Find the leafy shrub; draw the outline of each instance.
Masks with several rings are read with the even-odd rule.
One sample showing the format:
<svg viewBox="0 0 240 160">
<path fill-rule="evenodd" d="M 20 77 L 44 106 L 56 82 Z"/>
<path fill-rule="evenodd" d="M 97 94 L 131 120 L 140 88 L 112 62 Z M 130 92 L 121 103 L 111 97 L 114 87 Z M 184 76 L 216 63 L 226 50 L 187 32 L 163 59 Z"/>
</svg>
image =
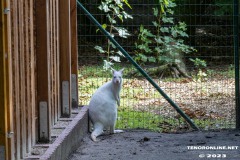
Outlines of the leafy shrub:
<svg viewBox="0 0 240 160">
<path fill-rule="evenodd" d="M 122 21 L 123 23 L 124 19 L 130 19 L 134 18 L 125 11 L 123 6 L 125 5 L 131 8 L 131 7 L 127 0 L 103 0 L 98 8 L 102 11 L 106 13 L 106 17 L 108 21 L 108 23 L 102 24 L 102 27 L 107 30 L 112 37 L 118 36 L 122 38 L 127 38 L 130 34 L 126 28 L 122 27 L 118 27 L 117 24 L 118 23 L 117 18 L 121 23 Z M 95 49 L 99 51 L 100 53 L 105 54 L 107 55 L 107 59 L 104 60 L 104 64 L 103 68 L 106 70 L 111 68 L 114 63 L 112 62 L 120 62 L 120 56 L 123 56 L 121 52 L 117 50 L 115 46 L 108 40 L 107 42 L 107 46 L 105 47 L 99 46 L 95 46 Z"/>
<path fill-rule="evenodd" d="M 135 60 L 139 62 L 144 64 L 149 63 L 156 63 L 162 65 L 167 65 L 171 67 L 176 65 L 181 67 L 183 63 L 184 65 L 183 58 L 183 53 L 190 53 L 196 51 L 194 48 L 186 44 L 185 44 L 184 40 L 189 36 L 186 32 L 187 28 L 186 24 L 183 22 L 176 22 L 172 16 L 174 13 L 173 9 L 177 5 L 171 0 L 160 0 L 157 6 L 153 8 L 153 14 L 155 18 L 155 21 L 153 21 L 153 31 L 146 28 L 142 25 L 140 27 L 140 32 L 138 36 L 138 40 L 135 44 L 137 49 L 135 53 Z"/>
</svg>

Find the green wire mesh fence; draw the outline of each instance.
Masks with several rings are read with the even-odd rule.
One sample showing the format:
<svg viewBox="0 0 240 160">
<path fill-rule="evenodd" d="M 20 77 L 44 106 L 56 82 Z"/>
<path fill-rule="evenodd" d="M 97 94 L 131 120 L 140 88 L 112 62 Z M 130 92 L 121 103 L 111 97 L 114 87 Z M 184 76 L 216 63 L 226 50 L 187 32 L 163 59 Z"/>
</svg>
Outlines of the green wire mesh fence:
<svg viewBox="0 0 240 160">
<path fill-rule="evenodd" d="M 170 8 L 174 13 L 169 13 L 164 17 L 159 18 L 156 16 L 157 10 L 152 8 L 158 8 L 160 14 L 161 6 L 152 0 L 139 1 L 133 0 L 129 2 L 131 10 L 126 4 L 124 10 L 134 18 L 122 21 L 118 19 L 115 27 L 127 29 L 131 35 L 127 38 L 122 38 L 116 35 L 115 38 L 127 52 L 131 54 L 154 79 L 159 85 L 183 110 L 194 122 L 200 128 L 206 130 L 210 129 L 235 128 L 235 92 L 233 28 L 233 6 L 232 2 L 215 0 L 216 1 L 203 1 L 199 2 L 186 0 L 177 0 L 175 5 Z M 113 59 L 109 59 L 106 53 L 102 53 L 97 50 L 95 46 L 100 46 L 106 50 L 109 43 L 107 39 L 87 17 L 79 10 L 78 14 L 79 64 L 79 97 L 81 105 L 87 105 L 92 95 L 96 89 L 111 78 L 110 71 L 103 70 L 104 61 L 108 60 L 114 63 L 113 68 L 117 69 L 125 67 L 123 88 L 121 94 L 121 105 L 118 109 L 118 117 L 117 128 L 126 129 L 141 128 L 164 132 L 172 132 L 189 130 L 189 126 L 168 103 L 150 84 L 144 77 L 140 75 L 128 61 L 123 57 L 115 53 L 110 55 Z M 94 0 L 89 0 L 81 2 L 95 18 L 102 24 L 107 24 L 108 20 L 104 11 L 99 9 L 100 1 Z M 182 48 L 181 42 L 188 46 L 193 47 L 191 53 L 182 53 L 187 48 Z M 152 53 L 147 52 L 146 48 L 153 50 L 158 50 L 156 46 L 160 49 L 158 57 L 154 59 L 156 53 Z M 141 41 L 141 38 L 147 38 L 153 42 L 146 45 L 146 41 Z M 180 22 L 185 22 L 187 30 L 176 30 L 175 27 L 184 28 L 184 24 Z M 183 38 L 176 38 L 178 34 L 183 36 Z M 164 44 L 159 42 L 164 39 Z M 150 35 L 146 36 L 143 31 Z M 158 43 L 153 40 L 159 39 Z"/>
</svg>

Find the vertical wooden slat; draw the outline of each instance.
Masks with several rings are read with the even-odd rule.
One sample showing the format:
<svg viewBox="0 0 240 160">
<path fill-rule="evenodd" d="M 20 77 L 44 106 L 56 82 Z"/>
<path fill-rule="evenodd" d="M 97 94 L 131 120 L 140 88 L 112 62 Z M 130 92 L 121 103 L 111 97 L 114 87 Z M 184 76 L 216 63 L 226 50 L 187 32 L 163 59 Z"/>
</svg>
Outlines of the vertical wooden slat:
<svg viewBox="0 0 240 160">
<path fill-rule="evenodd" d="M 5 16 L 6 24 L 6 33 L 5 31 L 6 39 L 6 47 L 7 51 L 6 66 L 7 70 L 6 79 L 7 89 L 6 87 L 6 92 L 8 95 L 7 115 L 7 129 L 8 137 L 7 141 L 8 145 L 7 154 L 8 154 L 7 159 L 13 159 L 14 157 L 14 142 L 15 140 L 13 134 L 14 134 L 13 125 L 13 100 L 12 96 L 13 92 L 13 86 L 12 65 L 12 60 L 11 43 L 12 39 L 11 38 L 11 20 L 10 22 L 11 15 L 11 11 L 7 12 Z M 10 8 L 10 0 L 6 0 L 5 2 L 5 6 L 6 8 Z"/>
<path fill-rule="evenodd" d="M 10 23 L 10 12 L 6 9 L 10 9 L 10 5 L 9 0 L 5 0 L 7 1 L 1 1 L 0 4 L 0 8 L 2 12 L 0 14 L 0 113 L 0 146 L 4 146 L 5 148 L 5 159 L 9 160 L 12 158 L 13 154 L 13 139 L 12 134 L 11 134 L 13 130 L 12 125 L 12 97 L 11 99 L 12 91 L 12 78 L 11 73 L 12 75 L 11 58 L 11 54 L 10 45 L 11 39 L 10 34 L 11 36 Z"/>
<path fill-rule="evenodd" d="M 7 150 L 6 152 L 8 145 L 7 147 L 6 140 L 7 138 L 5 132 L 6 134 L 6 105 L 7 98 L 5 94 L 5 78 L 4 78 L 6 73 L 5 72 L 5 66 L 4 62 L 5 58 L 5 34 L 4 36 L 5 28 L 4 24 L 5 22 L 3 13 L 0 13 L 0 146 L 3 147 L 4 147 L 5 154 L 6 156 Z M 1 11 L 4 10 L 4 5 L 2 1 L 0 3 L 0 7 Z M 5 157 L 4 155 L 3 157 Z"/>
<path fill-rule="evenodd" d="M 53 46 L 54 62 L 54 80 L 55 78 L 54 88 L 55 88 L 54 92 L 55 98 L 54 96 L 55 111 L 54 109 L 55 114 L 54 121 L 57 122 L 59 116 L 60 116 L 58 112 L 59 110 L 60 105 L 59 100 L 60 100 L 59 95 L 60 95 L 58 91 L 59 91 L 59 58 L 59 52 L 58 47 L 59 49 L 58 40 L 58 28 L 57 13 L 56 13 L 58 10 L 57 1 L 59 0 L 54 0 L 52 4 L 53 5 L 52 10 L 53 8 L 53 20 L 52 18 L 53 24 Z"/>
<path fill-rule="evenodd" d="M 36 21 L 35 19 L 36 25 L 36 51 L 37 79 L 37 103 L 40 107 L 40 102 L 46 102 L 48 110 L 47 111 L 46 116 L 45 114 L 47 120 L 45 125 L 46 125 L 48 130 L 46 134 L 41 132 L 41 127 L 39 130 L 39 140 L 45 141 L 46 140 L 50 140 L 50 133 L 51 119 L 50 114 L 51 110 L 50 95 L 50 84 L 49 80 L 50 76 L 49 70 L 50 66 L 49 67 L 50 61 L 49 63 L 50 58 L 49 33 L 49 25 L 48 0 L 37 0 L 36 3 Z M 39 119 L 40 118 L 45 115 L 39 115 Z"/>
<path fill-rule="evenodd" d="M 71 105 L 72 107 L 71 100 L 71 36 L 70 17 L 70 1 L 66 0 L 59 0 L 59 24 L 60 44 L 60 71 L 61 71 L 60 75 L 62 103 L 62 115 L 68 117 L 71 115 Z"/>
<path fill-rule="evenodd" d="M 34 41 L 34 26 L 33 21 L 34 21 L 33 17 L 34 13 L 34 0 L 30 0 L 30 4 L 29 10 L 30 14 L 29 18 L 30 34 L 30 66 L 31 88 L 30 92 L 31 98 L 31 104 L 30 104 L 32 107 L 31 113 L 32 115 L 30 121 L 32 121 L 31 126 L 32 131 L 31 132 L 32 144 L 30 145 L 34 146 L 36 142 L 36 129 L 35 116 L 36 118 L 35 108 L 36 104 L 35 99 L 35 58 Z"/>
<path fill-rule="evenodd" d="M 26 90 L 26 118 L 27 126 L 26 124 L 27 134 L 27 152 L 28 154 L 31 150 L 32 145 L 32 128 L 31 130 L 32 124 L 31 126 L 32 120 L 31 118 L 32 114 L 31 97 L 30 93 L 31 87 L 30 66 L 31 61 L 30 56 L 31 52 L 30 51 L 30 27 L 31 27 L 29 22 L 30 14 L 30 10 L 29 5 L 30 1 L 24 1 L 24 26 L 25 32 L 24 30 L 25 40 L 24 38 L 25 46 L 25 82 Z"/>
<path fill-rule="evenodd" d="M 6 140 L 5 142 L 6 137 L 4 133 L 6 132 L 5 125 L 5 105 L 6 101 L 4 93 L 4 74 L 4 52 L 5 52 L 3 47 L 4 45 L 4 35 L 3 37 L 4 32 L 4 28 L 2 24 L 3 24 L 3 16 L 4 15 L 0 14 L 0 146 L 3 147 L 4 147 L 4 152 L 6 149 Z M 3 4 L 4 3 L 0 2 L 0 9 L 3 10 Z M 4 158 L 5 158 L 5 155 L 1 157 Z"/>
<path fill-rule="evenodd" d="M 55 16 L 56 14 L 55 23 L 55 44 L 56 48 L 55 46 L 56 52 L 56 83 L 57 87 L 56 91 L 57 97 L 57 119 L 60 118 L 61 114 L 61 95 L 60 91 L 61 87 L 59 86 L 61 86 L 60 77 L 60 47 L 59 42 L 60 44 L 59 39 L 59 0 L 55 0 Z"/>
<path fill-rule="evenodd" d="M 6 152 L 7 147 L 6 140 L 6 128 L 5 109 L 6 97 L 4 91 L 5 86 L 5 82 L 4 77 L 5 77 L 5 73 L 4 69 L 5 69 L 4 63 L 5 51 L 4 45 L 5 41 L 4 33 L 5 29 L 4 24 L 4 16 L 2 11 L 0 14 L 0 146 L 3 146 L 4 148 L 5 154 Z M 0 3 L 0 9 L 1 11 L 4 10 L 4 5 L 2 1 Z M 5 157 L 4 155 L 3 157 Z"/>
<path fill-rule="evenodd" d="M 55 56 L 54 57 L 54 74 L 55 72 L 54 77 L 55 81 L 54 86 L 55 90 L 54 91 L 55 97 L 54 101 L 55 105 L 54 115 L 55 113 L 54 122 L 56 123 L 58 119 L 58 106 L 59 108 L 58 100 L 58 96 L 59 94 L 57 93 L 58 89 L 57 90 L 58 86 L 58 81 L 59 79 L 57 75 L 58 70 L 57 69 L 58 65 L 57 67 L 57 55 L 58 57 L 57 48 L 56 37 L 57 35 L 56 30 L 57 32 L 56 27 L 57 27 L 56 20 L 56 0 L 54 0 L 52 6 L 53 4 L 53 20 L 52 18 L 53 24 L 53 29 L 52 27 L 53 31 L 53 52 Z"/>
<path fill-rule="evenodd" d="M 3 12 L 1 12 L 0 15 L 0 112 L 0 145 L 5 146 L 5 140 L 6 138 L 4 132 L 5 134 L 5 101 L 6 101 L 4 93 L 4 79 L 5 75 L 4 70 L 4 54 L 5 50 L 4 45 L 5 41 L 4 32 L 4 17 Z M 0 7 L 1 11 L 5 10 L 4 9 L 4 5 L 2 1 L 0 3 Z"/>
<path fill-rule="evenodd" d="M 20 101 L 21 113 L 20 111 L 21 119 L 21 156 L 23 157 L 26 153 L 26 143 L 27 145 L 26 138 L 26 111 L 25 113 L 26 107 L 26 101 L 25 82 L 25 67 L 24 65 L 25 61 L 25 57 L 24 34 L 24 11 L 23 13 L 24 8 L 23 4 L 23 0 L 18 0 L 19 19 L 18 24 L 19 22 L 19 29 L 18 27 L 19 37 L 19 51 L 20 59 L 19 59 L 21 63 L 19 63 L 20 75 Z"/>
<path fill-rule="evenodd" d="M 20 159 L 21 157 L 20 158 L 21 139 L 20 135 L 21 129 L 20 130 L 21 125 L 20 120 L 20 95 L 19 80 L 20 82 L 19 75 L 19 51 L 18 46 L 19 48 L 18 42 L 19 44 L 18 37 L 18 27 L 19 29 L 18 22 L 18 3 L 15 3 L 14 5 L 14 1 L 10 1 L 12 2 L 11 6 L 12 10 L 11 9 L 12 17 L 12 26 L 13 28 L 12 35 L 13 33 L 12 38 L 13 46 L 12 44 L 13 54 L 13 65 L 14 81 L 13 85 L 14 85 L 14 120 L 15 128 L 14 126 L 15 150 L 15 159 Z"/>
<path fill-rule="evenodd" d="M 58 80 L 57 83 L 57 92 L 56 90 L 58 97 L 58 101 L 57 99 L 58 106 L 57 104 L 58 108 L 58 117 L 56 118 L 60 118 L 61 114 L 61 94 L 60 90 L 61 86 L 60 77 L 60 43 L 59 39 L 60 35 L 59 30 L 59 0 L 54 1 L 56 2 L 55 12 L 56 16 L 56 43 L 55 41 L 56 45 L 56 51 L 57 55 L 56 56 L 56 62 L 57 62 L 56 66 L 57 70 L 56 75 Z"/>
<path fill-rule="evenodd" d="M 55 30 L 54 15 L 55 10 L 54 5 L 54 0 L 53 0 L 51 6 L 52 4 L 52 20 L 51 18 L 52 24 L 52 46 L 53 62 L 53 70 L 52 68 L 53 72 L 53 101 L 54 107 L 53 112 L 52 114 L 54 115 L 53 118 L 54 125 L 57 121 L 57 118 L 56 120 L 57 115 L 56 112 L 57 114 L 56 109 L 57 111 L 56 96 L 57 98 L 56 91 L 56 81 L 57 83 L 56 74 L 56 59 L 55 44 Z"/>
<path fill-rule="evenodd" d="M 78 107 L 78 75 L 78 49 L 77 32 L 77 1 L 75 0 L 70 0 L 71 14 L 71 72 L 73 77 L 75 77 L 72 80 L 72 107 Z"/>
<path fill-rule="evenodd" d="M 50 62 L 49 60 L 50 64 L 50 102 L 52 107 L 51 108 L 51 112 L 50 114 L 51 118 L 51 122 L 52 124 L 50 125 L 54 125 L 54 106 L 55 108 L 54 103 L 54 93 L 53 95 L 54 87 L 54 74 L 53 70 L 54 66 L 53 61 L 54 56 L 53 53 L 53 43 L 52 45 L 53 40 L 52 19 L 52 0 L 47 2 L 49 3 L 49 31 L 50 35 L 49 39 L 50 49 L 49 47 L 50 51 Z"/>
</svg>

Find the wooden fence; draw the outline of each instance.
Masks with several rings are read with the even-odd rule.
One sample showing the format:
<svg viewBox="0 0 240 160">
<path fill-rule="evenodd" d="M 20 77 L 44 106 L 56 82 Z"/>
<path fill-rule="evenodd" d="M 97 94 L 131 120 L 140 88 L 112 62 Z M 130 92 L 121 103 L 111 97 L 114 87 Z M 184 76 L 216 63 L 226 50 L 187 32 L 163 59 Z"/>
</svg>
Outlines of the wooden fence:
<svg viewBox="0 0 240 160">
<path fill-rule="evenodd" d="M 32 147 L 38 142 L 49 142 L 51 139 L 51 127 L 57 122 L 60 117 L 71 117 L 71 108 L 78 106 L 77 81 L 77 67 L 78 63 L 77 59 L 77 43 L 76 0 L 5 0 L 0 2 L 1 13 L 0 24 L 0 82 L 0 147 L 3 146 L 4 155 L 5 159 L 22 159 L 31 153 Z"/>
</svg>

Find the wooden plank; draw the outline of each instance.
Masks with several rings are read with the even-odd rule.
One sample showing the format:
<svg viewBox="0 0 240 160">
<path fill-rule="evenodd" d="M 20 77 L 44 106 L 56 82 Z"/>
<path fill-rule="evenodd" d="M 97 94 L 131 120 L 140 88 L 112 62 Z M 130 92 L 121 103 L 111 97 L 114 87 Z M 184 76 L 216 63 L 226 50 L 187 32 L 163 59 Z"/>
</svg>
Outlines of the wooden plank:
<svg viewBox="0 0 240 160">
<path fill-rule="evenodd" d="M 49 39 L 50 43 L 50 101 L 52 108 L 51 106 L 51 111 L 50 115 L 51 119 L 51 125 L 54 125 L 54 111 L 55 107 L 54 102 L 54 66 L 53 61 L 54 57 L 53 48 L 53 31 L 52 27 L 53 29 L 52 18 L 52 1 L 49 1 L 49 31 L 50 35 Z"/>
<path fill-rule="evenodd" d="M 35 116 L 36 118 L 36 110 L 35 105 L 36 107 L 35 96 L 35 58 L 34 41 L 34 26 L 33 22 L 34 8 L 34 0 L 30 0 L 30 6 L 29 10 L 30 14 L 29 18 L 30 34 L 30 62 L 31 60 L 30 67 L 31 87 L 30 94 L 32 95 L 31 98 L 31 104 L 32 108 L 31 112 L 32 116 L 31 119 L 32 123 L 31 126 L 32 124 L 31 130 L 32 128 L 31 135 L 32 133 L 31 139 L 32 137 L 32 145 L 33 147 L 36 143 L 36 127 L 37 125 L 35 121 L 36 121 Z"/>
<path fill-rule="evenodd" d="M 72 89 L 71 87 L 72 95 L 72 107 L 74 107 L 74 108 L 78 107 L 78 75 L 78 48 L 77 31 L 77 1 L 75 0 L 70 0 L 71 18 L 71 73 L 73 78 L 72 79 Z"/>
<path fill-rule="evenodd" d="M 27 140 L 26 142 L 27 135 L 27 131 L 26 133 L 27 128 L 26 123 L 26 100 L 25 81 L 25 55 L 24 36 L 24 12 L 23 0 L 18 0 L 18 6 L 19 14 L 19 26 L 18 30 L 19 34 L 19 45 L 20 63 L 21 61 L 20 65 L 19 70 L 20 68 L 20 104 L 21 124 L 21 155 L 22 157 L 27 154 L 26 148 Z"/>
<path fill-rule="evenodd" d="M 5 156 L 6 159 L 11 159 L 13 154 L 13 147 L 12 130 L 13 132 L 12 123 L 12 100 L 11 102 L 12 90 L 12 80 L 11 71 L 12 73 L 11 62 L 11 52 L 10 48 L 11 48 L 10 44 L 11 40 L 10 33 L 10 11 L 9 0 L 5 0 L 7 1 L 1 1 L 0 3 L 0 7 L 1 11 L 5 11 L 0 13 L 0 78 L 0 112 L 1 110 L 0 117 L 0 145 L 4 146 Z"/>
<path fill-rule="evenodd" d="M 59 93 L 57 92 L 59 87 L 59 83 L 58 80 L 59 82 L 59 77 L 57 76 L 59 71 L 58 68 L 57 58 L 58 54 L 57 49 L 58 45 L 57 44 L 57 26 L 58 24 L 56 22 L 56 6 L 57 8 L 56 4 L 56 0 L 54 0 L 52 4 L 53 5 L 52 10 L 53 8 L 53 20 L 52 18 L 53 24 L 53 45 L 54 61 L 54 80 L 55 78 L 54 89 L 55 87 L 54 94 L 55 95 L 54 102 L 55 106 L 53 107 L 55 108 L 54 113 L 55 117 L 54 115 L 54 122 L 56 123 L 58 119 L 58 110 L 59 106 L 58 99 Z"/>
<path fill-rule="evenodd" d="M 14 156 L 14 146 L 15 140 L 13 134 L 14 134 L 13 125 L 13 96 L 12 98 L 13 92 L 13 84 L 12 67 L 12 63 L 11 40 L 12 42 L 11 35 L 11 21 L 10 11 L 5 13 L 5 19 L 6 23 L 5 24 L 6 28 L 5 33 L 5 39 L 7 43 L 5 44 L 7 56 L 6 61 L 6 67 L 7 73 L 5 79 L 6 77 L 6 83 L 7 87 L 6 89 L 6 93 L 8 97 L 8 102 L 6 106 L 7 112 L 7 134 L 8 132 L 7 138 L 8 136 L 7 141 L 8 144 L 7 149 L 7 155 L 6 159 L 12 159 Z M 5 0 L 5 7 L 6 9 L 10 9 L 10 4 L 10 0 Z"/>
<path fill-rule="evenodd" d="M 60 81 L 60 53 L 59 36 L 59 0 L 55 0 L 55 13 L 56 17 L 55 21 L 56 27 L 55 25 L 56 32 L 56 36 L 55 34 L 56 40 L 55 38 L 56 52 L 56 75 L 57 81 L 56 80 L 57 89 L 56 87 L 57 101 L 57 115 L 58 115 L 57 119 L 59 119 L 61 116 L 61 99 L 60 84 L 61 86 Z"/>
<path fill-rule="evenodd" d="M 53 118 L 54 124 L 56 123 L 58 119 L 56 118 L 58 117 L 57 112 L 58 108 L 57 97 L 58 97 L 57 92 L 57 87 L 58 89 L 57 82 L 57 60 L 56 62 L 57 58 L 56 47 L 55 41 L 56 37 L 55 38 L 56 34 L 56 26 L 55 28 L 56 23 L 55 21 L 56 17 L 55 10 L 56 10 L 55 5 L 55 0 L 52 3 L 52 25 L 53 25 L 52 29 L 53 43 L 52 41 L 53 49 L 53 55 L 54 53 L 53 62 L 54 66 L 53 70 L 54 74 L 54 81 L 53 85 L 54 89 L 53 93 L 54 95 L 54 109 Z"/>
<path fill-rule="evenodd" d="M 18 46 L 19 48 L 18 33 L 18 27 L 19 29 L 18 22 L 18 3 L 13 4 L 13 1 L 10 2 L 12 2 L 11 7 L 12 5 L 12 24 L 13 30 L 12 34 L 13 44 L 13 49 L 12 47 L 14 59 L 13 64 L 14 81 L 13 86 L 14 84 L 14 119 L 15 117 L 14 122 L 15 126 L 14 130 L 15 146 L 15 159 L 20 159 L 21 157 L 20 153 L 21 143 L 21 131 L 20 126 L 21 128 L 20 117 L 20 93 L 19 80 L 20 82 L 19 75 L 19 51 Z"/>
<path fill-rule="evenodd" d="M 26 102 L 26 120 L 27 124 L 26 125 L 27 133 L 27 137 L 26 142 L 27 140 L 27 144 L 26 148 L 28 154 L 29 153 L 31 152 L 32 142 L 32 128 L 31 130 L 32 124 L 32 108 L 33 106 L 31 104 L 31 92 L 30 94 L 31 86 L 31 82 L 30 67 L 31 63 L 30 54 L 31 56 L 30 49 L 30 26 L 29 18 L 30 16 L 30 1 L 24 1 L 24 26 L 25 41 L 24 39 L 25 45 L 25 78 Z"/>
<path fill-rule="evenodd" d="M 53 13 L 53 20 L 52 18 L 53 24 L 53 52 L 55 56 L 54 57 L 54 65 L 55 81 L 54 85 L 55 91 L 54 89 L 55 99 L 55 108 L 54 112 L 55 117 L 54 118 L 54 122 L 56 123 L 58 119 L 61 115 L 60 116 L 61 112 L 59 113 L 60 108 L 61 110 L 60 101 L 59 103 L 60 98 L 59 87 L 60 89 L 59 82 L 59 55 L 58 32 L 59 31 L 58 24 L 59 26 L 58 19 L 58 8 L 57 1 L 59 0 L 54 0 L 52 5 Z"/>
<path fill-rule="evenodd" d="M 4 20 L 4 16 L 3 12 L 1 12 L 0 15 L 0 145 L 4 147 L 4 149 L 5 151 L 7 146 L 6 141 L 6 122 L 5 115 L 6 117 L 5 109 L 6 97 L 4 93 L 5 85 L 5 78 L 4 80 L 5 74 L 4 58 L 5 56 L 5 37 L 4 33 L 5 31 Z M 1 11 L 5 10 L 4 9 L 4 5 L 2 0 L 0 3 L 0 7 Z"/>
<path fill-rule="evenodd" d="M 68 82 L 69 86 L 67 91 L 64 92 L 68 92 L 68 94 L 66 93 L 61 92 L 62 104 L 62 116 L 69 117 L 71 112 L 71 105 L 72 107 L 71 100 L 71 36 L 70 17 L 70 1 L 63 0 L 59 0 L 59 23 L 60 43 L 60 72 L 61 70 L 60 76 L 61 88 L 63 87 L 66 82 Z M 68 97 L 63 97 L 64 95 L 68 95 Z M 66 111 L 66 108 L 67 106 L 69 111 Z M 68 105 L 65 104 L 69 103 L 68 104 Z M 65 101 L 66 99 L 66 103 Z"/>
<path fill-rule="evenodd" d="M 57 86 L 58 103 L 58 120 L 61 116 L 61 94 L 60 90 L 61 86 L 60 77 L 60 45 L 59 36 L 60 38 L 59 31 L 59 0 L 56 0 L 56 48 L 57 58 L 56 56 L 57 64 L 57 84 L 58 88 Z"/>
<path fill-rule="evenodd" d="M 40 102 L 46 102 L 47 104 L 48 112 L 46 118 L 47 116 L 47 122 L 48 134 L 44 134 L 49 137 L 43 136 L 41 130 L 44 130 L 40 128 L 39 129 L 39 140 L 46 140 L 46 139 L 50 140 L 50 133 L 51 119 L 50 114 L 51 110 L 50 95 L 50 74 L 49 76 L 50 61 L 49 63 L 50 58 L 49 33 L 49 21 L 48 0 L 39 0 L 35 2 L 36 4 L 36 21 L 35 19 L 36 25 L 36 56 L 37 76 L 37 104 L 40 105 Z M 39 115 L 40 117 L 45 115 Z"/>
</svg>

